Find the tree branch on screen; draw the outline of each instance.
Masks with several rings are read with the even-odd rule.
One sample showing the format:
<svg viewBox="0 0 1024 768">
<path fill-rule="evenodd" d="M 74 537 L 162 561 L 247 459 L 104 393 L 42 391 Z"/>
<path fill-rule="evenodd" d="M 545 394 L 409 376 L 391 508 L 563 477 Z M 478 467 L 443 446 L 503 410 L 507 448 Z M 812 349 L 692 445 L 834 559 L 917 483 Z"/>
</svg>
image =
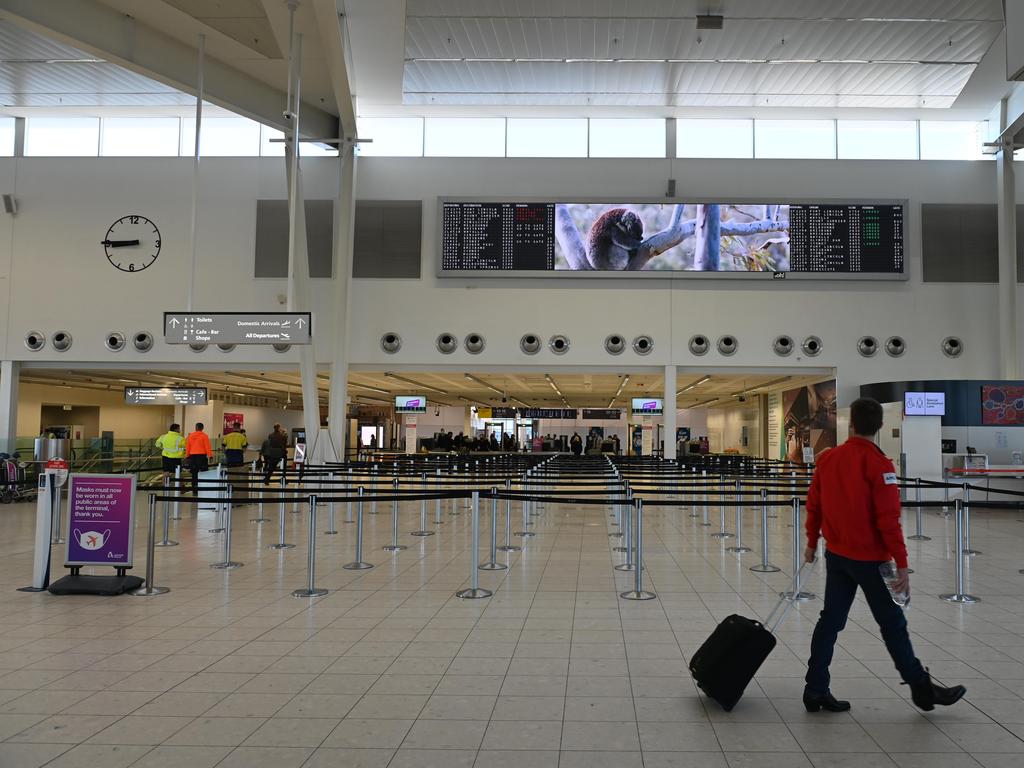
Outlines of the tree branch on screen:
<svg viewBox="0 0 1024 768">
<path fill-rule="evenodd" d="M 568 206 L 560 203 L 556 205 L 555 232 L 556 238 L 570 268 L 578 271 L 620 269 L 631 271 L 642 270 L 653 258 L 678 245 L 690 237 L 697 237 L 694 260 L 695 269 L 701 271 L 718 271 L 720 267 L 720 254 L 721 238 L 727 236 L 740 236 L 786 230 L 789 224 L 777 221 L 778 206 L 771 213 L 765 205 L 764 219 L 745 222 L 721 221 L 721 206 L 717 204 L 698 205 L 696 219 L 683 220 L 684 205 L 676 205 L 668 227 L 644 239 L 631 251 L 624 267 L 612 266 L 613 261 L 604 253 L 595 253 L 593 245 L 590 251 L 572 219 Z M 592 231 L 590 240 L 592 244 L 599 241 Z"/>
</svg>

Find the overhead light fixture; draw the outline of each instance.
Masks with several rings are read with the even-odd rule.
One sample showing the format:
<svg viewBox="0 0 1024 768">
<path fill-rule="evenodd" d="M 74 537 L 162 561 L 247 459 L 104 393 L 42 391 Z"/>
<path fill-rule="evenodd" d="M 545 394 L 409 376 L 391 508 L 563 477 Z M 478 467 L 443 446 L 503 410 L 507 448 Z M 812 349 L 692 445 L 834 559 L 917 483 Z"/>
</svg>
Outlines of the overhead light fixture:
<svg viewBox="0 0 1024 768">
<path fill-rule="evenodd" d="M 348 386 L 367 390 L 387 395 L 391 394 L 390 390 L 385 389 L 357 383 L 353 382 L 349 382 Z"/>
<path fill-rule="evenodd" d="M 692 383 L 686 387 L 680 390 L 676 394 L 677 396 L 683 393 L 690 391 L 698 386 L 711 380 L 712 376 L 705 376 L 699 380 Z"/>
<path fill-rule="evenodd" d="M 708 400 L 696 403 L 687 407 L 691 408 L 695 408 L 705 406 L 719 401 L 721 399 L 716 397 Z"/>
<path fill-rule="evenodd" d="M 742 394 L 750 394 L 766 388 L 768 388 L 791 380 L 791 376 L 786 376 L 768 381 L 756 386 L 735 394 L 734 396 Z"/>
<path fill-rule="evenodd" d="M 416 387 L 444 395 L 450 394 L 445 390 L 429 385 L 401 376 L 397 375 L 392 372 L 385 372 L 384 375 L 389 378 L 409 384 Z"/>
<path fill-rule="evenodd" d="M 505 392 L 483 380 L 476 377 L 468 373 L 464 373 L 464 378 L 480 385 L 499 395 L 505 396 Z"/>
<path fill-rule="evenodd" d="M 621 394 L 624 388 L 630 379 L 630 375 L 626 374 L 622 379 L 615 393 L 612 398 L 607 407 L 611 408 L 615 401 Z"/>
<path fill-rule="evenodd" d="M 724 23 L 724 16 L 712 14 L 697 14 L 696 19 L 696 28 L 699 30 L 722 30 Z"/>
</svg>

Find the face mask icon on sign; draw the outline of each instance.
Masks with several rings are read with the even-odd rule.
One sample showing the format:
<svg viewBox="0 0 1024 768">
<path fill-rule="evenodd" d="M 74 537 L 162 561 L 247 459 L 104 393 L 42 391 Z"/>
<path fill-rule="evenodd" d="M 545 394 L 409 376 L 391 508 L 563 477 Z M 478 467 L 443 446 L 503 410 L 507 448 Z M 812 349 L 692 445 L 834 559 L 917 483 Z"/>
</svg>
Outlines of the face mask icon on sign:
<svg viewBox="0 0 1024 768">
<path fill-rule="evenodd" d="M 76 528 L 73 532 L 76 540 L 83 549 L 90 550 L 96 550 L 102 547 L 104 543 L 112 532 L 108 529 L 101 533 L 93 531 L 81 532 Z"/>
</svg>

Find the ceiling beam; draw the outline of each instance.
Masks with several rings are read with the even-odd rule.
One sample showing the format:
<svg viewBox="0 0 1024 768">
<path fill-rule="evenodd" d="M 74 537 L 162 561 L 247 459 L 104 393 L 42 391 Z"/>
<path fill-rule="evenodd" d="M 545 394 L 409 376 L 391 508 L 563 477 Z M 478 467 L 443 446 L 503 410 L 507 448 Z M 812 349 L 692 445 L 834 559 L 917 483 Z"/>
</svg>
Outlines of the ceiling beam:
<svg viewBox="0 0 1024 768">
<path fill-rule="evenodd" d="M 5 19 L 86 51 L 98 57 L 187 93 L 195 94 L 197 54 L 196 49 L 94 0 L 0 0 L 0 11 Z M 283 116 L 286 100 L 284 92 L 207 55 L 204 72 L 204 94 L 209 102 L 283 131 L 289 127 Z M 306 137 L 338 136 L 338 118 L 308 103 L 302 103 L 302 132 Z"/>
<path fill-rule="evenodd" d="M 342 132 L 338 137 L 353 138 L 357 136 L 354 89 L 351 74 L 349 53 L 346 36 L 347 22 L 337 0 L 312 0 L 321 36 L 322 44 L 338 111 L 340 116 L 339 121 Z"/>
</svg>

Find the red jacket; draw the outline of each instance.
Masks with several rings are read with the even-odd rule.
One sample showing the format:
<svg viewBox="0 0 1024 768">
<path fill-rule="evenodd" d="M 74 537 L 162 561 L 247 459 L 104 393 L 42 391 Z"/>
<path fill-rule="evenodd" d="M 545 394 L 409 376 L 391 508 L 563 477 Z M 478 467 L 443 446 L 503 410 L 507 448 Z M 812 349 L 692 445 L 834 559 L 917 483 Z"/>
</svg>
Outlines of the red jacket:
<svg viewBox="0 0 1024 768">
<path fill-rule="evenodd" d="M 872 441 L 852 436 L 844 445 L 824 452 L 819 456 L 807 500 L 806 530 L 809 547 L 816 548 L 820 534 L 825 537 L 827 549 L 837 555 L 860 561 L 886 561 L 893 558 L 899 568 L 907 568 L 907 554 L 900 518 L 901 510 L 897 477 L 892 463 Z"/>
</svg>

